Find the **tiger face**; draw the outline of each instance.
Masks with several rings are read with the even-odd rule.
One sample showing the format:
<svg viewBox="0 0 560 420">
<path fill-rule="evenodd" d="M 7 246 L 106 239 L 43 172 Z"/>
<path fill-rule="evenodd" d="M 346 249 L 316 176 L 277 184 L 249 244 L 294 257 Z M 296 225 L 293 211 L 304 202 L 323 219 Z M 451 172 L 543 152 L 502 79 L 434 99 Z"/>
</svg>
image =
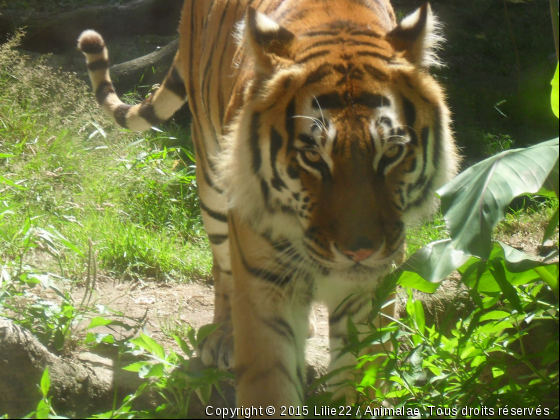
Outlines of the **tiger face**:
<svg viewBox="0 0 560 420">
<path fill-rule="evenodd" d="M 274 240 L 288 239 L 299 244 L 309 258 L 324 267 L 339 270 L 360 266 L 373 268 L 389 264 L 403 249 L 406 223 L 432 211 L 436 204 L 434 191 L 453 174 L 455 162 L 442 160 L 444 153 L 448 155 L 449 119 L 441 89 L 424 68 L 421 55 L 414 51 L 402 50 L 398 42 L 392 42 L 390 34 L 380 35 L 355 24 L 339 25 L 336 38 L 332 38 L 333 28 L 327 27 L 293 37 L 263 16 L 256 16 L 253 25 L 258 37 L 259 18 L 266 37 L 274 39 L 275 59 L 263 65 L 256 57 L 256 74 L 246 93 L 252 105 L 241 115 L 237 131 L 240 154 L 235 159 L 244 166 L 237 169 L 248 177 L 237 183 L 233 195 L 242 199 L 244 206 L 259 231 L 267 231 Z M 426 24 L 430 8 L 426 7 L 418 12 L 415 25 Z M 289 46 L 288 51 L 281 52 L 282 41 Z M 254 42 L 260 52 L 263 40 Z M 255 200 L 255 191 L 259 192 L 262 200 Z M 280 34 L 277 39 L 271 35 L 276 29 Z"/>
</svg>

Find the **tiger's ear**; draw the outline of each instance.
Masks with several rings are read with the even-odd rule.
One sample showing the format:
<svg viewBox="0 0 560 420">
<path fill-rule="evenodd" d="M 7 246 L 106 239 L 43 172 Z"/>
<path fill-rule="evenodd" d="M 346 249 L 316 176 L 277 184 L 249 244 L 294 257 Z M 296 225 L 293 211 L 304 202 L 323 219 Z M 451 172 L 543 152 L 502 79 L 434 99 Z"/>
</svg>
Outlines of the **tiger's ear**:
<svg viewBox="0 0 560 420">
<path fill-rule="evenodd" d="M 399 25 L 387 34 L 386 38 L 393 46 L 395 50 L 404 52 L 404 56 L 413 64 L 424 67 L 435 66 L 442 66 L 437 57 L 436 51 L 443 40 L 440 34 L 440 25 L 433 14 L 429 3 L 426 3 L 410 15 L 404 18 Z"/>
<path fill-rule="evenodd" d="M 246 18 L 246 35 L 251 49 L 255 59 L 258 70 L 268 73 L 272 72 L 275 67 L 283 61 L 291 60 L 292 54 L 292 44 L 295 38 L 294 34 L 281 26 L 263 14 L 257 11 L 253 7 L 248 7 Z"/>
</svg>

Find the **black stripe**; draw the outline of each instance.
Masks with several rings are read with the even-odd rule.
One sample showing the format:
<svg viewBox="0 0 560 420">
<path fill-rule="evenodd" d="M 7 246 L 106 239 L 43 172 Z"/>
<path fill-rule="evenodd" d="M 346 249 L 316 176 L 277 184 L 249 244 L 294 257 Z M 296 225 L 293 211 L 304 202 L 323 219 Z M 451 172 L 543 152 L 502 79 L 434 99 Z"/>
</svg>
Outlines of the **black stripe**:
<svg viewBox="0 0 560 420">
<path fill-rule="evenodd" d="M 200 208 L 210 216 L 215 219 L 222 222 L 226 222 L 227 224 L 227 216 L 226 214 L 217 212 L 210 209 L 199 199 Z"/>
<path fill-rule="evenodd" d="M 334 36 L 339 35 L 341 31 L 340 30 L 334 31 L 324 30 L 320 30 L 322 31 L 313 31 L 302 34 L 301 36 L 309 37 L 322 36 Z"/>
<path fill-rule="evenodd" d="M 128 128 L 127 120 L 126 117 L 128 112 L 132 106 L 127 104 L 120 104 L 114 112 L 114 116 L 115 120 L 120 126 L 124 128 Z"/>
<path fill-rule="evenodd" d="M 329 75 L 332 74 L 332 65 L 330 64 L 324 64 L 307 76 L 306 80 L 304 84 L 305 85 L 307 85 L 320 82 L 322 80 Z"/>
<path fill-rule="evenodd" d="M 368 64 L 364 64 L 363 68 L 375 79 L 381 81 L 385 81 L 389 80 L 389 76 L 382 71 Z"/>
<path fill-rule="evenodd" d="M 277 160 L 278 154 L 283 144 L 283 139 L 279 132 L 272 126 L 270 137 L 270 162 L 272 169 L 273 173 L 273 177 L 271 181 L 271 185 L 278 191 L 282 191 L 282 189 L 287 188 L 287 186 L 280 176 L 277 167 Z"/>
<path fill-rule="evenodd" d="M 339 322 L 346 316 L 352 316 L 359 312 L 369 301 L 368 299 L 364 299 L 363 296 L 356 296 L 349 299 L 345 302 L 343 307 L 339 306 L 333 315 L 329 317 L 329 325 L 333 325 Z"/>
<path fill-rule="evenodd" d="M 105 59 L 100 59 L 95 61 L 94 61 L 87 64 L 87 67 L 89 71 L 93 72 L 101 70 L 107 70 L 109 67 L 109 61 Z"/>
<path fill-rule="evenodd" d="M 151 97 L 146 100 L 150 102 L 143 102 L 140 106 L 139 112 L 139 116 L 144 119 L 153 126 L 156 126 L 165 121 L 157 116 L 154 106 L 151 103 Z"/>
<path fill-rule="evenodd" d="M 208 172 L 204 166 L 203 164 L 202 166 L 200 161 L 198 166 L 202 168 L 202 175 L 207 185 L 215 191 L 220 194 L 223 194 L 224 190 L 217 186 L 212 179 L 208 173 Z"/>
<path fill-rule="evenodd" d="M 309 50 L 323 46 L 340 44 L 346 42 L 346 41 L 340 38 L 329 38 L 331 39 L 327 39 L 315 42 L 298 51 L 298 54 L 302 54 L 308 52 Z"/>
<path fill-rule="evenodd" d="M 316 99 L 316 101 L 313 101 L 312 106 L 315 109 L 329 109 L 344 108 L 345 106 L 338 92 L 332 92 L 334 93 L 320 95 Z"/>
<path fill-rule="evenodd" d="M 103 106 L 107 98 L 110 94 L 115 94 L 115 91 L 113 86 L 111 82 L 105 80 L 100 83 L 97 87 L 95 94 L 97 101 L 100 106 Z"/>
<path fill-rule="evenodd" d="M 249 265 L 240 249 L 241 259 L 244 267 L 247 272 L 252 275 L 266 281 L 278 286 L 282 287 L 286 285 L 291 282 L 291 273 L 287 273 L 285 272 L 281 274 L 274 273 L 267 270 L 256 268 Z"/>
<path fill-rule="evenodd" d="M 422 170 L 420 176 L 414 184 L 409 187 L 409 193 L 411 189 L 416 189 L 426 184 L 428 180 L 426 176 L 427 169 L 427 165 L 428 147 L 429 147 L 428 143 L 430 131 L 429 127 L 424 127 L 421 132 L 421 136 L 422 144 L 421 144 L 423 155 L 423 163 Z"/>
<path fill-rule="evenodd" d="M 261 189 L 261 191 L 265 205 L 268 210 L 272 212 L 274 211 L 274 209 L 270 207 L 269 203 L 270 197 L 270 189 L 267 183 L 264 179 L 261 179 L 260 185 Z"/>
<path fill-rule="evenodd" d="M 279 318 L 269 319 L 261 318 L 261 321 L 266 325 L 273 330 L 279 335 L 289 340 L 294 344 L 296 344 L 296 339 L 295 334 L 293 330 L 289 324 L 283 319 Z"/>
<path fill-rule="evenodd" d="M 414 126 L 416 121 L 416 110 L 414 104 L 403 95 L 401 95 L 402 102 L 403 106 L 403 110 L 406 123 L 407 126 L 412 130 L 414 130 Z"/>
<path fill-rule="evenodd" d="M 383 37 L 379 34 L 373 31 L 369 30 L 355 30 L 350 32 L 350 35 L 359 36 L 367 36 L 375 38 L 381 38 Z"/>
<path fill-rule="evenodd" d="M 301 64 L 316 58 L 324 56 L 330 54 L 330 53 L 329 49 L 325 51 L 320 51 L 313 53 L 307 55 L 302 58 L 296 59 L 296 63 Z"/>
<path fill-rule="evenodd" d="M 287 284 L 291 281 L 291 276 L 293 273 L 293 271 L 288 273 L 286 269 L 281 275 L 262 269 L 260 269 L 250 266 L 245 258 L 245 256 L 239 242 L 238 233 L 234 222 L 232 227 L 233 233 L 233 237 L 241 259 L 243 266 L 248 273 L 254 276 L 267 281 L 273 284 L 281 287 Z"/>
<path fill-rule="evenodd" d="M 228 235 L 226 233 L 225 235 L 219 234 L 208 234 L 208 238 L 211 244 L 216 245 L 220 245 L 223 243 L 228 239 Z"/>
<path fill-rule="evenodd" d="M 291 162 L 287 169 L 287 173 L 290 178 L 296 180 L 294 179 L 299 179 L 299 175 L 300 175 L 299 171 L 299 167 L 297 163 L 298 162 Z"/>
<path fill-rule="evenodd" d="M 369 93 L 363 93 L 354 99 L 354 103 L 366 106 L 373 109 L 383 107 L 391 106 L 390 100 L 386 97 L 382 95 Z"/>
<path fill-rule="evenodd" d="M 353 40 L 349 40 L 348 43 L 349 46 L 357 46 L 370 47 L 378 49 L 382 49 L 380 45 L 372 42 L 364 41 Z"/>
<path fill-rule="evenodd" d="M 175 67 L 172 67 L 164 83 L 164 88 L 170 91 L 179 97 L 183 102 L 186 98 L 187 94 L 185 85 L 183 80 Z"/>
<path fill-rule="evenodd" d="M 389 61 L 392 57 L 390 56 L 384 55 L 378 52 L 368 51 L 360 51 L 356 53 L 356 55 L 361 56 L 372 57 L 381 59 L 385 61 Z"/>
<path fill-rule="evenodd" d="M 298 389 L 297 383 L 295 381 L 290 374 L 288 370 L 285 365 L 280 362 L 279 362 L 274 365 L 271 367 L 277 369 L 281 371 L 286 377 L 292 386 L 297 390 L 299 399 L 300 399 L 300 404 L 297 405 L 303 404 L 304 400 L 303 389 Z"/>
<path fill-rule="evenodd" d="M 259 131 L 260 125 L 260 113 L 254 113 L 251 120 L 250 135 L 250 145 L 252 156 L 252 163 L 253 171 L 255 174 L 259 172 L 262 163 L 262 159 L 259 140 L 260 141 Z"/>
<path fill-rule="evenodd" d="M 310 135 L 304 133 L 300 133 L 298 137 L 299 140 L 307 146 L 312 147 L 316 147 L 317 145 L 317 143 L 314 138 Z"/>
</svg>

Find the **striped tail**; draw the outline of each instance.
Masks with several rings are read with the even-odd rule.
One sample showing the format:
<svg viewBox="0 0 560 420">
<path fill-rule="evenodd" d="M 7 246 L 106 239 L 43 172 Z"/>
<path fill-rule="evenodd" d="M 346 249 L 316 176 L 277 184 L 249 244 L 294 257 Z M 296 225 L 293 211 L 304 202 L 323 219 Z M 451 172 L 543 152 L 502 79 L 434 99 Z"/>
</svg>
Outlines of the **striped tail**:
<svg viewBox="0 0 560 420">
<path fill-rule="evenodd" d="M 118 97 L 112 84 L 109 73 L 109 67 L 108 52 L 103 39 L 98 33 L 92 30 L 85 30 L 78 39 L 78 47 L 85 55 L 89 74 L 98 103 L 109 117 L 122 127 L 135 131 L 143 131 L 159 124 L 167 120 L 183 105 L 187 98 L 185 85 L 181 73 L 178 55 L 162 85 L 151 95 L 141 103 L 136 105 L 124 104 Z"/>
</svg>

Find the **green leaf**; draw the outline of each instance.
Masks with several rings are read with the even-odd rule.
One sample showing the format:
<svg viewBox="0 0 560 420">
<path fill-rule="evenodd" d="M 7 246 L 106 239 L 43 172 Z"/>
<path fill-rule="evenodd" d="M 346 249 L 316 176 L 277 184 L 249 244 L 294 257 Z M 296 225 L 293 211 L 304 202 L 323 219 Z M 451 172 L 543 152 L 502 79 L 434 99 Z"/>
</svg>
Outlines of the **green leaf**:
<svg viewBox="0 0 560 420">
<path fill-rule="evenodd" d="M 36 419 L 47 419 L 49 418 L 50 408 L 49 403 L 45 400 L 43 399 L 38 403 L 35 416 L 36 416 Z"/>
<path fill-rule="evenodd" d="M 489 261 L 498 261 L 504 266 L 504 273 L 507 280 L 511 285 L 527 284 L 537 280 L 541 280 L 542 276 L 534 270 L 540 268 L 548 273 L 552 276 L 558 277 L 558 264 L 549 264 L 534 260 L 528 255 L 505 244 L 495 242 L 492 251 L 489 257 Z M 470 268 L 481 261 L 473 257 L 457 270 L 462 274 L 462 280 L 468 287 L 473 288 L 477 286 L 477 291 L 483 293 L 493 293 L 500 292 L 502 289 L 494 277 L 491 271 L 487 269 L 482 273 L 477 285 L 477 271 Z"/>
<path fill-rule="evenodd" d="M 96 327 L 109 325 L 113 322 L 112 321 L 103 317 L 98 317 L 91 319 L 90 323 L 86 329 L 91 329 Z"/>
<path fill-rule="evenodd" d="M 550 173 L 547 179 L 540 190 L 538 191 L 538 195 L 546 196 L 552 198 L 559 197 L 560 193 L 559 188 L 560 182 L 559 163 L 558 158 L 555 164 Z"/>
<path fill-rule="evenodd" d="M 42 395 L 46 398 L 50 389 L 50 384 L 51 384 L 50 380 L 49 369 L 50 368 L 46 367 L 42 375 L 40 383 L 40 387 Z"/>
<path fill-rule="evenodd" d="M 491 263 L 494 269 L 490 271 L 498 284 L 504 295 L 518 312 L 522 313 L 524 310 L 522 306 L 518 295 L 514 287 L 511 285 L 506 277 L 504 267 L 499 260 L 491 260 Z"/>
<path fill-rule="evenodd" d="M 155 377 L 160 378 L 164 376 L 164 365 L 163 363 L 159 363 L 151 366 L 149 372 L 143 377 Z"/>
<path fill-rule="evenodd" d="M 424 334 L 425 330 L 425 315 L 422 303 L 422 301 L 418 300 L 414 302 L 415 309 L 414 314 L 414 319 L 418 329 L 422 335 Z"/>
<path fill-rule="evenodd" d="M 193 352 L 185 341 L 179 337 L 174 335 L 173 337 L 178 345 L 179 345 L 181 349 L 189 358 L 192 357 L 192 356 L 194 352 Z"/>
<path fill-rule="evenodd" d="M 543 244 L 549 239 L 553 236 L 559 223 L 559 209 L 558 208 L 550 220 L 545 230 L 545 232 L 543 236 L 542 244 Z"/>
<path fill-rule="evenodd" d="M 196 341 L 196 346 L 197 345 L 209 335 L 215 331 L 219 328 L 221 324 L 207 324 L 209 325 L 205 325 L 198 330 Z M 192 343 L 191 344 L 195 345 L 195 343 L 190 342 Z"/>
<path fill-rule="evenodd" d="M 114 344 L 115 342 L 114 336 L 111 334 L 97 333 L 95 334 L 90 332 L 86 334 L 86 339 L 84 340 L 84 344 L 90 344 L 95 343 L 100 344 L 98 343 Z"/>
<path fill-rule="evenodd" d="M 165 359 L 165 352 L 163 347 L 150 337 L 142 333 L 141 336 L 137 338 L 130 340 L 130 342 L 146 350 L 160 359 L 163 360 Z"/>
<path fill-rule="evenodd" d="M 132 372 L 138 372 L 146 366 L 148 365 L 149 367 L 149 363 L 147 362 L 136 362 L 121 368 L 124 370 Z"/>
<path fill-rule="evenodd" d="M 472 166 L 443 187 L 437 191 L 441 198 L 442 211 L 453 242 L 453 248 L 470 255 L 475 255 L 487 260 L 492 250 L 491 235 L 493 229 L 499 221 L 503 219 L 507 207 L 515 196 L 527 193 L 538 193 L 558 161 L 558 138 L 524 149 L 508 150 Z"/>
<path fill-rule="evenodd" d="M 555 74 L 551 82 L 552 87 L 551 98 L 551 106 L 553 111 L 557 118 L 559 118 L 559 68 L 557 63 L 557 67 L 555 73 Z"/>
<path fill-rule="evenodd" d="M 507 312 L 503 311 L 495 310 L 497 311 L 492 311 L 485 314 L 480 317 L 480 321 L 497 320 L 501 320 L 509 318 L 511 314 Z"/>
<path fill-rule="evenodd" d="M 415 253 L 391 275 L 398 276 L 398 281 L 401 286 L 414 288 L 426 293 L 432 293 L 438 288 L 440 283 L 444 279 L 456 269 L 464 264 L 470 257 L 463 252 L 454 249 L 450 239 L 446 240 L 438 241 L 427 245 Z"/>
<path fill-rule="evenodd" d="M 492 374 L 494 378 L 497 378 L 504 375 L 505 374 L 505 370 L 498 366 L 494 366 L 490 369 L 492 370 Z"/>
<path fill-rule="evenodd" d="M 211 396 L 212 390 L 212 386 L 210 385 L 202 385 L 197 389 L 195 391 L 196 393 L 203 405 L 208 405 Z"/>
</svg>

